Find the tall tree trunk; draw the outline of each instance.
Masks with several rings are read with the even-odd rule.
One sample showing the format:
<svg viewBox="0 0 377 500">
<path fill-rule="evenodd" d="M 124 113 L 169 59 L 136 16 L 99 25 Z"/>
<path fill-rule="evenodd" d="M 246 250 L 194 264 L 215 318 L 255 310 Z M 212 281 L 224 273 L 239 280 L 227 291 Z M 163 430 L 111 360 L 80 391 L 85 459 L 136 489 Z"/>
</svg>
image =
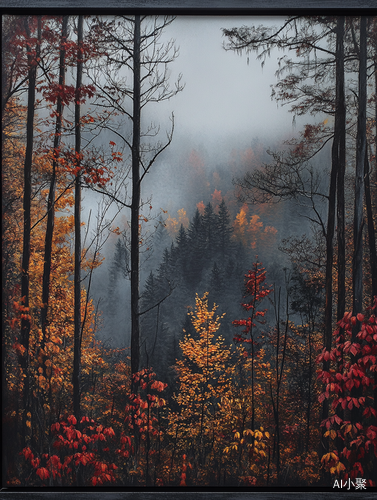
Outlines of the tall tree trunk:
<svg viewBox="0 0 377 500">
<path fill-rule="evenodd" d="M 366 118 L 367 96 L 367 47 L 366 42 L 367 20 L 366 16 L 361 16 L 360 23 L 359 77 L 358 115 L 357 130 L 356 165 L 355 180 L 354 234 L 353 279 L 353 315 L 355 316 L 362 311 L 363 306 L 362 302 L 363 296 L 363 244 L 362 237 L 364 221 L 363 219 L 364 181 L 365 160 L 366 152 Z M 353 406 L 351 413 L 351 422 L 354 424 L 360 421 L 361 415 L 360 409 Z M 352 330 L 352 341 L 357 342 L 357 334 L 360 330 L 360 323 L 358 320 Z M 358 398 L 362 395 L 362 386 L 357 388 L 353 387 L 351 391 L 351 396 Z M 351 362 L 356 364 L 359 355 L 355 356 L 351 355 Z"/>
<path fill-rule="evenodd" d="M 373 304 L 373 297 L 377 296 L 377 263 L 376 240 L 376 234 L 374 226 L 373 213 L 371 197 L 369 166 L 368 154 L 366 152 L 365 159 L 364 182 L 365 194 L 365 198 L 367 217 L 368 236 L 368 240 L 370 259 L 371 272 L 372 284 L 372 294 L 371 301 Z"/>
<path fill-rule="evenodd" d="M 375 187 L 374 192 L 374 198 L 373 196 L 375 210 L 377 211 L 377 97 L 376 97 L 375 101 L 374 117 L 375 123 L 375 135 L 374 139 L 375 155 L 375 160 L 374 164 L 375 168 L 374 173 L 374 183 Z M 375 88 L 374 86 L 375 96 L 376 96 L 377 96 L 377 41 L 376 42 L 375 49 L 374 72 L 375 78 L 374 82 Z"/>
<path fill-rule="evenodd" d="M 330 178 L 330 184 L 328 202 L 328 214 L 326 236 L 326 260 L 325 283 L 325 306 L 324 333 L 323 344 L 327 351 L 331 351 L 332 341 L 332 316 L 333 294 L 332 282 L 333 260 L 333 244 L 334 232 L 337 176 L 337 163 L 333 157 Z M 329 411 L 329 401 L 325 397 L 322 408 L 322 420 L 328 419 Z M 329 439 L 324 437 L 325 429 L 323 426 L 322 431 L 322 437 L 321 441 L 324 454 L 329 450 Z M 330 365 L 330 361 L 323 361 L 323 371 L 329 372 Z"/>
<path fill-rule="evenodd" d="M 280 392 L 285 361 L 288 334 L 289 320 L 289 309 L 288 311 L 289 301 L 288 286 L 286 286 L 286 317 L 285 321 L 283 347 L 281 357 L 281 363 L 279 363 L 280 337 L 280 298 L 281 288 L 279 288 L 278 297 L 277 299 L 274 291 L 274 303 L 276 326 L 276 359 L 275 363 L 276 377 L 276 400 L 274 400 L 272 389 L 272 385 L 270 382 L 270 392 L 273 409 L 275 424 L 274 449 L 273 457 L 276 450 L 276 459 L 277 485 L 281 484 L 281 463 L 280 450 L 281 446 L 280 427 L 281 426 L 280 419 Z"/>
<path fill-rule="evenodd" d="M 58 95 L 56 109 L 56 117 L 55 132 L 53 148 L 53 155 L 52 172 L 47 207 L 47 221 L 45 241 L 43 280 L 42 295 L 41 318 L 42 338 L 41 349 L 44 350 L 46 341 L 47 331 L 46 333 L 49 297 L 50 280 L 51 276 L 52 248 L 52 244 L 54 228 L 55 210 L 56 169 L 59 155 L 59 150 L 61 139 L 61 135 L 63 107 L 61 95 Z M 59 72 L 59 85 L 63 87 L 65 84 L 65 44 L 67 36 L 68 20 L 68 16 L 63 16 L 60 49 Z M 46 376 L 46 368 L 43 362 L 44 375 Z"/>
<path fill-rule="evenodd" d="M 75 102 L 75 151 L 78 170 L 75 180 L 75 198 L 74 215 L 75 237 L 74 262 L 74 355 L 73 378 L 73 408 L 74 414 L 79 422 L 80 416 L 80 392 L 81 370 L 81 275 L 80 271 L 81 265 L 81 188 L 80 184 L 81 180 L 80 170 L 81 140 L 81 126 L 80 121 L 81 115 L 80 92 L 82 84 L 83 56 L 82 48 L 83 36 L 83 16 L 79 14 L 78 23 L 78 38 L 77 61 L 76 91 Z"/>
<path fill-rule="evenodd" d="M 333 262 L 333 246 L 336 200 L 338 201 L 337 210 L 338 273 L 338 291 L 337 318 L 339 319 L 343 316 L 345 308 L 345 220 L 344 184 L 345 164 L 345 117 L 344 78 L 344 28 L 345 20 L 344 16 L 339 16 L 337 23 L 336 48 L 336 93 L 334 135 L 332 150 L 332 162 L 328 203 L 328 215 L 326 237 L 326 263 L 325 286 L 325 309 L 324 332 L 324 347 L 330 352 L 332 344 L 332 318 L 333 296 L 332 280 Z M 322 414 L 322 421 L 329 417 L 329 402 L 327 398 L 323 401 Z M 322 428 L 322 448 L 325 453 L 329 448 L 329 440 L 323 436 L 326 428 Z M 328 371 L 330 367 L 330 361 L 323 361 L 323 370 Z"/>
<path fill-rule="evenodd" d="M 376 236 L 374 226 L 372 206 L 371 199 L 370 186 L 369 167 L 368 156 L 366 153 L 365 162 L 365 196 L 367 212 L 368 236 L 370 259 L 372 283 L 372 303 L 374 303 L 374 299 L 377 295 L 377 266 L 376 243 Z M 374 408 L 377 412 L 377 370 L 374 373 L 374 382 L 375 386 L 373 392 L 374 404 Z M 374 453 L 373 460 L 373 476 L 377 478 L 377 457 Z"/>
<path fill-rule="evenodd" d="M 335 120 L 334 141 L 333 146 L 336 150 L 334 153 L 334 159 L 337 163 L 337 232 L 338 254 L 338 288 L 337 319 L 338 321 L 343 318 L 345 311 L 345 269 L 346 265 L 345 252 L 345 204 L 344 183 L 346 156 L 346 114 L 344 84 L 344 40 L 345 16 L 339 16 L 337 22 L 336 64 L 336 101 Z"/>
<path fill-rule="evenodd" d="M 345 311 L 346 294 L 345 283 L 346 266 L 345 249 L 345 198 L 344 185 L 346 154 L 346 114 L 344 84 L 344 42 L 345 20 L 345 16 L 339 16 L 337 20 L 336 51 L 336 92 L 335 115 L 334 133 L 333 150 L 333 160 L 336 165 L 337 173 L 337 260 L 338 267 L 337 280 L 338 291 L 337 302 L 337 322 L 343 318 Z M 336 445 L 339 453 L 343 448 L 343 443 L 340 439 L 336 439 Z M 337 408 L 337 415 L 343 420 L 343 411 L 340 404 Z M 343 360 L 337 365 L 337 370 L 342 374 L 343 368 Z M 339 334 L 343 337 L 344 333 L 342 329 Z"/>
<path fill-rule="evenodd" d="M 135 15 L 133 58 L 133 130 L 132 153 L 132 191 L 131 214 L 131 375 L 135 374 L 139 369 L 140 348 L 139 343 L 140 330 L 139 319 L 139 238 L 140 240 L 139 227 L 140 197 L 140 130 L 141 104 L 140 61 L 141 27 L 140 15 Z M 132 379 L 132 392 L 134 392 L 135 385 Z"/>
<path fill-rule="evenodd" d="M 308 332 L 308 338 L 309 358 L 309 362 L 308 367 L 309 365 L 308 384 L 308 395 L 306 413 L 306 433 L 305 450 L 307 454 L 309 452 L 310 432 L 310 420 L 312 408 L 312 379 L 313 375 L 312 360 L 312 332 L 314 332 L 314 323 L 309 318 L 308 327 L 309 325 Z"/>
<path fill-rule="evenodd" d="M 374 195 L 374 208 L 377 212 L 377 99 L 376 97 L 375 106 L 375 177 L 374 184 L 375 182 Z M 377 413 L 377 371 L 374 371 L 374 381 L 375 385 L 374 394 L 374 408 Z M 375 56 L 376 58 L 374 62 L 375 78 L 375 94 L 377 98 L 377 43 L 376 41 L 375 52 Z M 377 458 L 374 459 L 374 464 L 373 469 L 375 478 L 377 475 Z"/>
<path fill-rule="evenodd" d="M 359 80 L 358 114 L 357 133 L 356 167 L 355 180 L 355 196 L 354 219 L 354 245 L 353 268 L 353 314 L 357 315 L 362 309 L 363 285 L 363 270 L 362 266 L 363 254 L 362 234 L 363 228 L 363 206 L 364 184 L 364 170 L 366 150 L 366 117 L 367 95 L 367 84 L 366 80 L 367 64 L 366 27 L 367 20 L 366 16 L 361 16 L 360 25 L 360 47 Z M 353 331 L 353 341 L 355 341 L 358 328 L 357 324 Z"/>
<path fill-rule="evenodd" d="M 34 113 L 36 85 L 37 61 L 40 55 L 41 27 L 41 16 L 38 16 L 38 39 L 35 50 L 35 56 L 33 56 L 33 50 L 28 42 L 26 46 L 28 57 L 28 95 L 27 112 L 26 135 L 26 146 L 24 166 L 24 189 L 23 210 L 24 214 L 23 225 L 23 244 L 22 261 L 21 284 L 21 301 L 27 312 L 29 307 L 29 274 L 30 252 L 31 218 L 31 174 L 33 157 L 34 125 Z M 30 317 L 27 313 L 21 321 L 21 343 L 24 348 L 24 353 L 20 358 L 20 364 L 25 377 L 23 383 L 23 390 L 22 445 L 25 446 L 27 430 L 26 421 L 30 406 L 29 390 L 30 386 L 29 359 Z M 31 38 L 29 23 L 29 17 L 25 17 L 25 30 L 28 38 Z"/>
</svg>

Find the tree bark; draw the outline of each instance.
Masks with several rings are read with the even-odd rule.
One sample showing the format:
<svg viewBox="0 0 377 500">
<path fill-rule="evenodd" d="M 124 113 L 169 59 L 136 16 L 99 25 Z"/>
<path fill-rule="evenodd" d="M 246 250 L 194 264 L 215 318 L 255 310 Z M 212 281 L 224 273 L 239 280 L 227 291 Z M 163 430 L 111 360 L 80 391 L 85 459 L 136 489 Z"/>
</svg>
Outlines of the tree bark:
<svg viewBox="0 0 377 500">
<path fill-rule="evenodd" d="M 133 56 L 133 130 L 132 153 L 132 191 L 131 214 L 131 374 L 134 375 L 139 369 L 140 348 L 139 343 L 140 332 L 139 317 L 139 240 L 140 186 L 140 149 L 141 117 L 141 104 L 140 59 L 141 31 L 141 26 L 140 15 L 136 15 L 135 18 Z M 132 379 L 132 392 L 134 392 L 135 385 Z"/>
<path fill-rule="evenodd" d="M 353 268 L 353 315 L 356 315 L 362 311 L 363 285 L 363 270 L 362 266 L 363 254 L 362 234 L 363 228 L 363 206 L 364 184 L 364 171 L 366 148 L 366 117 L 367 95 L 367 84 L 366 80 L 367 74 L 367 55 L 366 30 L 367 18 L 361 15 L 360 26 L 360 52 L 359 75 L 358 119 L 357 128 L 357 139 L 356 162 L 355 185 L 354 227 L 354 245 Z M 356 342 L 356 335 L 358 331 L 358 325 L 353 329 L 352 341 Z"/>
<path fill-rule="evenodd" d="M 373 218 L 373 213 L 371 197 L 370 181 L 369 168 L 369 162 L 367 152 L 365 158 L 364 182 L 365 194 L 365 198 L 367 217 L 368 236 L 368 240 L 370 259 L 371 272 L 372 284 L 372 292 L 371 303 L 373 303 L 373 297 L 377 296 L 377 262 L 376 239 L 376 235 Z"/>
<path fill-rule="evenodd" d="M 57 98 L 55 132 L 53 148 L 53 155 L 52 172 L 47 207 L 47 221 L 45 241 L 43 280 L 42 295 L 41 320 L 42 336 L 41 349 L 44 350 L 47 334 L 46 330 L 48 325 L 47 321 L 49 297 L 49 293 L 51 274 L 52 250 L 52 244 L 54 228 L 55 210 L 56 169 L 59 152 L 59 148 L 61 140 L 61 135 L 63 107 L 61 94 Z M 60 49 L 59 72 L 59 86 L 65 86 L 65 44 L 67 36 L 68 20 L 68 16 L 63 16 Z M 44 374 L 46 377 L 46 368 L 44 363 L 43 366 Z"/>
<path fill-rule="evenodd" d="M 333 294 L 332 280 L 333 262 L 333 246 L 334 230 L 335 216 L 337 169 L 337 161 L 332 161 L 328 202 L 328 215 L 326 235 L 326 260 L 325 283 L 325 307 L 324 330 L 323 344 L 327 351 L 331 351 L 332 339 L 332 316 Z M 329 403 L 327 398 L 324 399 L 322 409 L 322 420 L 328 419 L 329 407 Z M 329 447 L 329 440 L 323 436 L 326 429 L 322 428 L 322 444 L 323 452 L 326 453 Z M 329 371 L 330 363 L 329 361 L 323 361 L 323 371 Z"/>
<path fill-rule="evenodd" d="M 343 318 L 345 312 L 346 296 L 345 281 L 346 269 L 345 246 L 345 199 L 344 184 L 346 157 L 346 114 L 344 84 L 344 42 L 345 20 L 345 16 L 339 16 L 337 20 L 336 51 L 336 92 L 335 115 L 334 133 L 333 150 L 333 160 L 336 164 L 337 176 L 337 265 L 338 268 L 337 277 L 338 294 L 337 299 L 337 322 Z M 343 442 L 338 438 L 336 444 L 339 454 L 343 447 Z M 339 404 L 336 413 L 343 421 L 343 410 Z M 337 365 L 337 370 L 342 374 L 343 366 L 343 360 Z M 341 330 L 339 335 L 343 336 L 343 330 Z"/>
<path fill-rule="evenodd" d="M 31 219 L 31 175 L 33 156 L 35 96 L 36 90 L 37 60 L 40 54 L 41 28 L 41 16 L 38 16 L 38 38 L 34 57 L 32 48 L 28 42 L 26 45 L 28 56 L 28 94 L 27 113 L 26 134 L 26 147 L 24 165 L 24 189 L 23 210 L 24 214 L 23 223 L 23 244 L 22 261 L 21 284 L 21 302 L 28 314 L 29 302 L 29 273 L 30 253 Z M 29 357 L 30 319 L 27 313 L 21 321 L 21 332 L 20 336 L 21 344 L 24 348 L 24 352 L 20 359 L 20 364 L 24 375 L 23 390 L 22 445 L 25 446 L 27 430 L 26 421 L 30 406 L 29 393 L 30 388 Z M 28 38 L 31 38 L 29 23 L 29 17 L 25 17 L 25 30 Z"/>
<path fill-rule="evenodd" d="M 80 391 L 81 369 L 81 275 L 80 271 L 81 265 L 81 188 L 80 184 L 81 180 L 80 170 L 78 170 L 75 180 L 75 198 L 74 215 L 75 237 L 74 262 L 74 355 L 73 378 L 73 409 L 76 419 L 80 421 Z M 81 115 L 80 90 L 82 83 L 83 57 L 82 49 L 83 35 L 83 16 L 79 14 L 78 23 L 78 38 L 77 61 L 76 91 L 75 102 L 75 139 L 76 167 L 80 168 L 81 142 L 81 128 L 80 121 Z"/>
<path fill-rule="evenodd" d="M 363 230 L 364 222 L 363 218 L 364 200 L 364 178 L 366 147 L 366 118 L 367 96 L 367 38 L 366 34 L 367 30 L 367 20 L 366 16 L 361 16 L 360 23 L 359 75 L 358 116 L 357 129 L 355 188 L 354 223 L 354 252 L 352 266 L 353 288 L 353 315 L 355 316 L 363 310 Z M 361 410 L 353 405 L 351 412 L 351 421 L 354 425 L 361 420 Z M 352 330 L 352 342 L 357 342 L 357 335 L 360 330 L 360 322 L 357 320 L 355 325 Z M 359 398 L 362 394 L 362 386 L 352 388 L 351 393 L 352 397 Z M 351 355 L 351 362 L 356 364 L 360 354 L 355 355 Z"/>
<path fill-rule="evenodd" d="M 337 313 L 337 321 L 341 320 L 344 316 L 346 295 L 345 286 L 345 270 L 346 266 L 345 251 L 345 201 L 344 184 L 346 157 L 346 113 L 344 83 L 344 40 L 345 16 L 339 16 L 337 22 L 336 66 L 336 100 L 335 121 L 334 140 L 333 147 L 337 149 L 334 153 L 334 159 L 337 164 L 337 233 L 338 255 L 338 290 Z"/>
</svg>

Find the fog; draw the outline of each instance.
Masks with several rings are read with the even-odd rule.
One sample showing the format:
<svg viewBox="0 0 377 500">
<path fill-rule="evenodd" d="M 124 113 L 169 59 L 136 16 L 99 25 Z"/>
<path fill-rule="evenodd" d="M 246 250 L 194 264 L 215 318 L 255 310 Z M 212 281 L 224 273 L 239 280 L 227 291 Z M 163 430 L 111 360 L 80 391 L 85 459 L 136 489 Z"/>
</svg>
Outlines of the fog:
<svg viewBox="0 0 377 500">
<path fill-rule="evenodd" d="M 175 123 L 174 137 L 172 143 L 151 171 L 143 187 L 144 194 L 153 193 L 153 200 L 158 207 L 164 205 L 169 210 L 180 208 L 179 201 L 184 195 L 184 187 L 180 181 L 183 173 L 181 169 L 187 168 L 183 163 L 193 149 L 206 157 L 206 168 L 216 169 L 221 164 L 225 169 L 231 160 L 232 151 L 248 149 L 257 138 L 265 149 L 274 148 L 279 143 L 294 136 L 302 123 L 310 122 L 312 117 L 298 118 L 294 124 L 293 117 L 287 107 L 278 106 L 271 98 L 271 85 L 276 83 L 277 59 L 283 52 L 273 51 L 263 67 L 253 52 L 248 56 L 224 50 L 223 45 L 226 40 L 222 33 L 222 28 L 230 28 L 254 23 L 280 26 L 283 18 L 224 16 L 178 16 L 165 32 L 166 41 L 173 38 L 179 50 L 179 56 L 171 65 L 170 83 L 172 88 L 180 73 L 185 89 L 168 101 L 150 105 L 145 108 L 145 122 L 154 121 L 160 124 L 161 131 L 170 129 L 169 117 L 174 111 Z M 170 194 L 166 200 L 166 191 Z"/>
<path fill-rule="evenodd" d="M 222 29 L 254 24 L 280 25 L 284 18 L 224 16 L 179 16 L 165 29 L 161 43 L 174 39 L 180 55 L 169 65 L 171 89 L 181 73 L 184 89 L 168 101 L 150 104 L 143 108 L 142 125 L 145 129 L 150 123 L 159 124 L 160 130 L 158 138 L 164 141 L 171 126 L 170 118 L 173 112 L 175 125 L 172 143 L 159 157 L 142 183 L 142 198 L 153 210 L 145 209 L 149 222 L 144 227 L 145 235 L 149 235 L 151 239 L 141 258 L 141 293 L 150 272 L 156 272 L 161 262 L 164 248 L 169 248 L 177 236 L 164 234 L 164 243 L 153 241 L 153 234 L 160 221 L 169 217 L 178 219 L 177 210 L 184 209 L 191 222 L 199 202 L 206 204 L 213 201 L 212 195 L 217 189 L 225 199 L 233 220 L 243 205 L 236 198 L 232 179 L 241 177 L 251 168 L 256 168 L 269 159 L 266 150 L 281 148 L 282 142 L 295 136 L 303 124 L 314 121 L 311 117 L 298 118 L 295 123 L 288 107 L 278 105 L 271 98 L 271 85 L 276 83 L 277 58 L 282 56 L 282 52 L 273 51 L 262 67 L 254 52 L 247 56 L 224 50 Z M 117 237 L 112 235 L 102 250 L 106 262 L 95 272 L 91 296 L 103 311 L 103 323 L 97 335 L 115 344 L 128 345 L 130 337 L 129 296 L 129 280 L 120 278 L 116 285 L 120 312 L 110 325 L 106 317 L 109 271 L 113 261 Z M 284 282 L 282 270 L 288 263 L 287 257 L 277 249 L 286 236 L 307 234 L 309 227 L 304 208 L 299 209 L 292 202 L 278 207 L 272 207 L 262 213 L 258 207 L 249 207 L 248 218 L 256 213 L 265 226 L 273 226 L 277 230 L 276 242 L 267 249 L 258 244 L 258 248 L 269 265 L 271 281 Z M 85 192 L 83 215 L 85 219 L 98 200 L 96 195 Z M 124 208 L 114 223 L 124 230 L 130 217 L 129 210 Z M 106 144 L 112 137 L 104 130 L 99 140 Z M 209 280 L 210 269 L 207 269 L 206 279 L 199 285 L 198 294 Z M 251 266 L 255 254 L 250 251 L 245 266 Z M 170 327 L 176 330 L 182 330 L 178 319 Z M 194 295 L 190 295 L 185 304 L 194 302 Z M 242 293 L 242 282 L 239 286 L 239 300 Z M 324 158 L 328 158 L 328 150 L 324 150 Z M 109 217 L 113 215 L 115 209 L 110 209 Z"/>
</svg>

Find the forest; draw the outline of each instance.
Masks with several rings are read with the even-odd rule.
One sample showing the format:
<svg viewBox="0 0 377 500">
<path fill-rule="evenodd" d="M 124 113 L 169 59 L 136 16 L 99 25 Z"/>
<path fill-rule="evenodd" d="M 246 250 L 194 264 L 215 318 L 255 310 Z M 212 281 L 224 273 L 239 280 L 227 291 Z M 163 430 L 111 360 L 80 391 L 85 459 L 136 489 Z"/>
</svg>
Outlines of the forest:
<svg viewBox="0 0 377 500">
<path fill-rule="evenodd" d="M 248 146 L 235 145 L 220 162 L 187 143 L 166 167 L 178 124 L 186 120 L 174 110 L 160 126 L 164 102 L 174 108 L 174 100 L 185 93 L 185 75 L 170 72 L 179 57 L 179 29 L 176 41 L 168 36 L 177 18 L 160 15 L 6 15 L 2 19 L 2 468 L 3 488 L 37 487 L 246 487 L 312 487 L 364 489 L 376 487 L 377 467 L 377 18 L 364 16 L 291 16 L 270 21 L 256 17 L 232 19 L 235 28 L 222 28 L 218 38 L 222 53 L 264 66 L 277 55 L 271 98 L 279 107 L 285 106 L 299 125 L 291 137 L 275 138 L 271 147 L 264 138 L 249 138 Z"/>
</svg>

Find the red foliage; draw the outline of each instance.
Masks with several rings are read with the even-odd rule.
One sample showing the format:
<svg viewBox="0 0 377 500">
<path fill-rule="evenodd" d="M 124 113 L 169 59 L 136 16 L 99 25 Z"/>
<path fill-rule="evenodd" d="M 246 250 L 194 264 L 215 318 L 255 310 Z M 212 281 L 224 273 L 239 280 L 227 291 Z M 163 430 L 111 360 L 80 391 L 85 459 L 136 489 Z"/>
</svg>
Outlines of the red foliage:
<svg viewBox="0 0 377 500">
<path fill-rule="evenodd" d="M 180 477 L 180 482 L 179 486 L 187 486 L 186 482 L 187 476 L 187 470 L 188 468 L 192 469 L 192 465 L 187 460 L 187 458 L 185 454 L 183 454 L 182 459 L 182 465 Z"/>
<path fill-rule="evenodd" d="M 232 323 L 237 326 L 244 326 L 243 335 L 238 334 L 234 336 L 234 342 L 239 343 L 239 342 L 252 343 L 252 331 L 253 327 L 256 327 L 256 321 L 263 324 L 263 320 L 256 318 L 263 318 L 265 315 L 267 310 L 257 310 L 257 305 L 260 302 L 271 293 L 272 289 L 265 284 L 266 276 L 266 272 L 261 263 L 255 262 L 252 270 L 249 270 L 245 277 L 245 294 L 244 298 L 249 300 L 242 303 L 242 307 L 247 311 L 251 311 L 251 315 L 246 319 L 232 321 Z"/>
<path fill-rule="evenodd" d="M 124 421 L 127 431 L 122 433 L 120 440 L 121 444 L 120 448 L 115 451 L 124 458 L 128 458 L 134 454 L 135 448 L 131 438 L 134 438 L 135 431 L 143 439 L 148 435 L 151 437 L 158 437 L 160 432 L 158 426 L 158 418 L 154 415 L 162 407 L 166 405 L 165 399 L 161 398 L 158 394 L 165 390 L 168 384 L 155 380 L 156 374 L 150 369 L 144 369 L 133 375 L 134 381 L 139 384 L 141 390 L 136 394 L 131 394 L 129 398 L 129 403 L 125 408 L 125 419 Z"/>
<path fill-rule="evenodd" d="M 35 458 L 34 454 L 29 447 L 23 449 L 22 454 L 30 464 L 41 481 L 41 485 L 45 487 L 45 480 L 50 479 L 50 485 L 100 485 L 116 481 L 115 471 L 118 467 L 109 460 L 108 462 L 98 457 L 103 456 L 103 452 L 109 451 L 108 447 L 101 450 L 98 442 L 105 442 L 116 436 L 112 427 L 106 428 L 85 416 L 81 420 L 80 424 L 77 429 L 77 419 L 72 415 L 67 418 L 67 422 L 62 421 L 52 424 L 51 431 L 55 438 L 52 446 L 57 450 L 56 454 L 51 455 L 47 453 Z M 79 470 L 84 484 L 78 484 Z M 85 471 L 79 468 L 85 466 Z M 42 462 L 45 466 L 40 466 Z"/>
<path fill-rule="evenodd" d="M 331 368 L 327 371 L 321 370 L 318 377 L 325 385 L 325 390 L 319 397 L 320 403 L 326 398 L 331 398 L 334 412 L 340 408 L 344 411 L 342 418 L 336 414 L 323 421 L 321 425 L 326 427 L 327 431 L 325 435 L 333 439 L 337 438 L 344 443 L 344 447 L 341 451 L 335 450 L 322 458 L 322 462 L 334 474 L 343 471 L 344 479 L 360 477 L 368 478 L 370 487 L 376 484 L 371 478 L 374 473 L 369 469 L 371 463 L 370 456 L 377 457 L 377 428 L 376 423 L 377 413 L 374 407 L 375 375 L 377 368 L 377 321 L 375 313 L 377 306 L 377 297 L 375 297 L 374 306 L 369 308 L 370 314 L 368 318 L 361 314 L 355 317 L 350 313 L 346 313 L 334 333 L 336 341 L 335 346 L 331 351 L 323 350 L 316 360 L 319 364 L 324 360 L 329 360 L 337 363 L 337 368 Z M 352 342 L 352 330 L 359 320 L 360 324 L 360 330 L 357 334 L 357 341 Z M 354 414 L 356 409 L 359 421 L 355 420 Z"/>
</svg>

